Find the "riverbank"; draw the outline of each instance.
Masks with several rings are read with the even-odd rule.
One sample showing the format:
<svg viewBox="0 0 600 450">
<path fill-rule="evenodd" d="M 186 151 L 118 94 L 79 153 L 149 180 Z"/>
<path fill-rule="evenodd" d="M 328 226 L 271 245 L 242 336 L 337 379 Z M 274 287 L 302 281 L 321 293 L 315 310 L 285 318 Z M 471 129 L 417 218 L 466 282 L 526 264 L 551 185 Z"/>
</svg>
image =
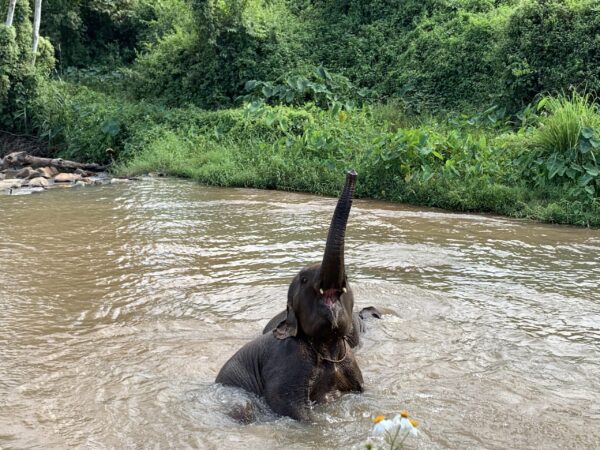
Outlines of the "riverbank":
<svg viewBox="0 0 600 450">
<path fill-rule="evenodd" d="M 208 111 L 193 106 L 173 108 L 147 101 L 133 101 L 122 95 L 110 95 L 88 87 L 61 82 L 51 82 L 41 98 L 38 114 L 54 143 L 60 144 L 62 157 L 79 161 L 114 162 L 113 171 L 122 177 L 154 172 L 188 178 L 210 185 L 270 189 L 337 195 L 345 168 L 353 167 L 360 173 L 357 196 L 461 211 L 486 212 L 547 222 L 600 227 L 600 175 L 593 155 L 599 153 L 598 133 L 600 117 L 590 98 L 574 95 L 569 98 L 548 98 L 522 115 L 520 121 L 494 108 L 479 114 L 436 117 L 407 115 L 398 104 L 365 105 L 357 108 L 347 105 L 326 109 L 309 104 L 300 107 L 270 106 L 256 100 L 240 108 Z M 577 136 L 569 136 L 574 122 Z"/>
</svg>

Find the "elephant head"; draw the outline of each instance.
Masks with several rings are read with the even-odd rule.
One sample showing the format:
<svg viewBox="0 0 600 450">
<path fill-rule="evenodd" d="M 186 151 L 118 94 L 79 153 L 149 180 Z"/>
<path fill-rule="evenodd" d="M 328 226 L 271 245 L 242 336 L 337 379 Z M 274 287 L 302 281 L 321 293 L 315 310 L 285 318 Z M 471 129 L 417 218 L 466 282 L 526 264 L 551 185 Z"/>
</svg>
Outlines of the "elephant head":
<svg viewBox="0 0 600 450">
<path fill-rule="evenodd" d="M 346 226 L 352 203 L 357 174 L 352 170 L 347 173 L 345 185 L 338 201 L 331 223 L 322 262 L 302 269 L 294 278 L 288 290 L 286 317 L 272 332 L 279 339 L 285 339 L 292 336 L 304 336 L 317 341 L 338 340 L 349 334 L 353 326 L 352 317 L 354 298 L 346 277 L 344 259 L 344 243 Z"/>
</svg>

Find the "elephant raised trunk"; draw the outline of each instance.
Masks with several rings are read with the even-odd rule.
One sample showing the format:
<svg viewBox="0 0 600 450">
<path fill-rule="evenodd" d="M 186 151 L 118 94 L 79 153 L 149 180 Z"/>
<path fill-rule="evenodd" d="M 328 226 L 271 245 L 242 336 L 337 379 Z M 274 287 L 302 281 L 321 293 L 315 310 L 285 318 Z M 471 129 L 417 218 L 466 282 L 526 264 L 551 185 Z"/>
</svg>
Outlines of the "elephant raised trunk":
<svg viewBox="0 0 600 450">
<path fill-rule="evenodd" d="M 354 193 L 357 175 L 353 169 L 347 172 L 345 185 L 338 201 L 331 223 L 326 244 L 325 251 L 321 267 L 321 284 L 320 288 L 324 291 L 328 291 L 334 289 L 339 291 L 345 287 L 344 243 L 346 226 L 352 204 L 352 200 Z"/>
</svg>

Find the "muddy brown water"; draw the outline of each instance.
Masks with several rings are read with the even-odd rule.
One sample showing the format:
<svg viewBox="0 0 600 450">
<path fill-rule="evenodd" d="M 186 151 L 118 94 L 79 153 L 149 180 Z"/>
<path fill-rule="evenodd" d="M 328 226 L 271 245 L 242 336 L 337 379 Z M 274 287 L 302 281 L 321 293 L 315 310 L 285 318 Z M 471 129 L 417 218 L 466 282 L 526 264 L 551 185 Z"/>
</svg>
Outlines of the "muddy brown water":
<svg viewBox="0 0 600 450">
<path fill-rule="evenodd" d="M 600 448 L 600 231 L 481 216 L 455 214 L 370 201 L 355 201 L 347 234 L 347 263 L 358 306 L 377 305 L 388 312 L 381 321 L 372 322 L 357 355 L 367 386 L 363 395 L 346 395 L 331 404 L 315 407 L 313 424 L 302 424 L 264 412 L 257 423 L 240 426 L 227 417 L 228 407 L 245 394 L 212 383 L 221 365 L 242 345 L 256 336 L 270 317 L 284 308 L 288 281 L 304 264 L 320 260 L 335 199 L 291 193 L 209 188 L 179 180 L 149 180 L 133 184 L 55 191 L 24 197 L 0 196 L 0 448 L 164 448 L 251 449 L 360 448 L 369 435 L 372 416 L 407 409 L 420 421 L 421 437 L 408 441 L 411 448 L 587 449 Z"/>
</svg>

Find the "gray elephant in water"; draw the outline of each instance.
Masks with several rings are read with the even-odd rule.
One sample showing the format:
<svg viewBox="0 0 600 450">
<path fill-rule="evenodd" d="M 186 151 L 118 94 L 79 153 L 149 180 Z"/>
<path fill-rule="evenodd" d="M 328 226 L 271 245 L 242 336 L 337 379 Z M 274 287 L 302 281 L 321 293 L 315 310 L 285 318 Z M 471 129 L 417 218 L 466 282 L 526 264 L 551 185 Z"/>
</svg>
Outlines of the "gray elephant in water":
<svg viewBox="0 0 600 450">
<path fill-rule="evenodd" d="M 360 316 L 353 313 L 354 301 L 353 294 L 349 287 L 344 264 L 344 238 L 357 176 L 354 171 L 349 171 L 333 216 L 322 263 L 305 267 L 294 277 L 289 288 L 286 311 L 272 320 L 265 329 L 266 333 L 245 345 L 229 359 L 219 372 L 216 382 L 226 385 L 239 387 L 263 397 L 272 410 L 279 414 L 299 420 L 308 420 L 309 404 L 326 402 L 348 391 L 363 392 L 363 377 L 351 347 L 358 344 L 358 334 L 362 328 Z"/>
</svg>

